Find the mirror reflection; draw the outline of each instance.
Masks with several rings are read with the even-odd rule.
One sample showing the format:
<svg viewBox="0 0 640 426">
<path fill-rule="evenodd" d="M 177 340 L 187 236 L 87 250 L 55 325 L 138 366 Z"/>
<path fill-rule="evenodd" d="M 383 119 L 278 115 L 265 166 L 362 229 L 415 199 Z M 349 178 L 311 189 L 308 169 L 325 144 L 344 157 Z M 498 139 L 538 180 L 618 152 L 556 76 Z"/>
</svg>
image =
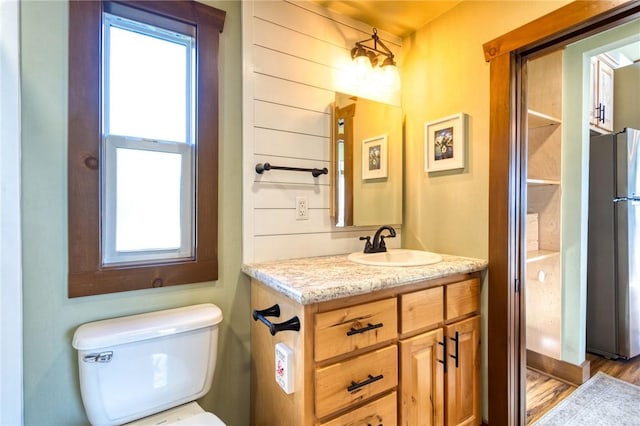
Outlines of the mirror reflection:
<svg viewBox="0 0 640 426">
<path fill-rule="evenodd" d="M 334 204 L 332 211 L 336 226 L 375 226 L 385 224 L 402 224 L 402 157 L 403 153 L 402 112 L 400 107 L 386 104 L 343 93 L 336 93 L 334 107 L 334 112 L 332 149 Z"/>
</svg>

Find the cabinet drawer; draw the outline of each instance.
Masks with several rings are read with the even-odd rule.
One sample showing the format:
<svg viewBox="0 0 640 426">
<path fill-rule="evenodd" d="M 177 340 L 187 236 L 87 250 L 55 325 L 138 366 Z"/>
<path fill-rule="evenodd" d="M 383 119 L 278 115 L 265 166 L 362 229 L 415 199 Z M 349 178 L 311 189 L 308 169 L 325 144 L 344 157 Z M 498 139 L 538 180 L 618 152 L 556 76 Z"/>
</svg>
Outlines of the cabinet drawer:
<svg viewBox="0 0 640 426">
<path fill-rule="evenodd" d="M 478 278 L 467 280 L 461 282 L 450 284 L 446 286 L 446 320 L 448 321 L 464 315 L 470 314 L 479 311 L 480 305 L 480 282 Z"/>
<path fill-rule="evenodd" d="M 367 404 L 355 410 L 349 412 L 328 422 L 319 424 L 321 426 L 343 426 L 366 425 L 376 425 L 395 426 L 397 423 L 397 400 L 396 391 Z"/>
<path fill-rule="evenodd" d="M 341 362 L 316 370 L 316 388 L 315 397 L 316 417 L 321 418 L 355 403 L 362 401 L 391 389 L 397 385 L 397 346 L 394 344 L 387 347 Z"/>
<path fill-rule="evenodd" d="M 435 287 L 411 293 L 400 295 L 400 313 L 401 319 L 400 321 L 401 333 L 406 333 L 440 323 L 444 320 L 443 293 L 444 295 L 443 287 Z"/>
<path fill-rule="evenodd" d="M 395 297 L 384 300 L 353 306 L 315 315 L 315 327 L 314 336 L 315 360 L 320 361 L 361 348 L 365 348 L 378 343 L 394 339 L 397 335 L 397 303 Z"/>
</svg>

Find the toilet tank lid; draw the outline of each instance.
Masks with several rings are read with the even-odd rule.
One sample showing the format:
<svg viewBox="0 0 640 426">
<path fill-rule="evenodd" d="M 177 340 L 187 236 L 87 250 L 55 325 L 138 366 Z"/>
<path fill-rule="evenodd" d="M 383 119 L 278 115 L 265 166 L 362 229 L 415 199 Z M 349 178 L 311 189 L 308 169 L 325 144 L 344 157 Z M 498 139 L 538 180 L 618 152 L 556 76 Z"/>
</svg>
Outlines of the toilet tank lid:
<svg viewBox="0 0 640 426">
<path fill-rule="evenodd" d="M 200 304 L 177 308 L 97 321 L 81 325 L 74 333 L 72 344 L 76 350 L 91 350 L 109 347 L 122 344 L 150 339 L 217 325 L 221 322 L 223 317 L 220 308 L 213 304 Z"/>
</svg>

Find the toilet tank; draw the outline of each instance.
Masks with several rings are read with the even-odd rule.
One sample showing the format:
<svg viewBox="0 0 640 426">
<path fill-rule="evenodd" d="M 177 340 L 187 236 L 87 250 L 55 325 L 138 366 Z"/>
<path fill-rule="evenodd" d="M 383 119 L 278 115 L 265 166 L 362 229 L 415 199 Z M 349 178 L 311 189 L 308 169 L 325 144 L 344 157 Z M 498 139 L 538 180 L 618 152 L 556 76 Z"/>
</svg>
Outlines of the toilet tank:
<svg viewBox="0 0 640 426">
<path fill-rule="evenodd" d="M 210 390 L 216 363 L 218 326 L 222 319 L 221 309 L 212 304 L 197 305 L 93 322 L 82 325 L 74 333 L 72 345 L 78 352 L 79 376 L 82 399 L 89 421 L 94 425 L 114 425 L 126 423 L 194 400 L 206 394 Z"/>
</svg>

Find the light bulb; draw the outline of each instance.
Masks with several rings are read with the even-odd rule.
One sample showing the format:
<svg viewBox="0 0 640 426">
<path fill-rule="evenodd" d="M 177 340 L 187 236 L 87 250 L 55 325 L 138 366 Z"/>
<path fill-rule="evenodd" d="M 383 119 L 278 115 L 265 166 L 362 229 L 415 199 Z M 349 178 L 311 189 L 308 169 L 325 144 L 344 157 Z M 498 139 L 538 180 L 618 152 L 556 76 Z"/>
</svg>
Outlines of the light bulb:
<svg viewBox="0 0 640 426">
<path fill-rule="evenodd" d="M 401 85 L 400 76 L 397 67 L 393 65 L 384 65 L 382 68 L 382 83 L 388 88 L 393 91 L 399 90 Z"/>
<path fill-rule="evenodd" d="M 361 81 L 368 76 L 372 69 L 370 59 L 366 56 L 359 56 L 354 59 L 354 71 L 356 79 Z"/>
<path fill-rule="evenodd" d="M 368 84 L 371 77 L 372 70 L 371 63 L 367 56 L 357 56 L 353 61 L 352 76 L 351 74 L 352 84 L 355 87 L 362 87 Z"/>
</svg>

